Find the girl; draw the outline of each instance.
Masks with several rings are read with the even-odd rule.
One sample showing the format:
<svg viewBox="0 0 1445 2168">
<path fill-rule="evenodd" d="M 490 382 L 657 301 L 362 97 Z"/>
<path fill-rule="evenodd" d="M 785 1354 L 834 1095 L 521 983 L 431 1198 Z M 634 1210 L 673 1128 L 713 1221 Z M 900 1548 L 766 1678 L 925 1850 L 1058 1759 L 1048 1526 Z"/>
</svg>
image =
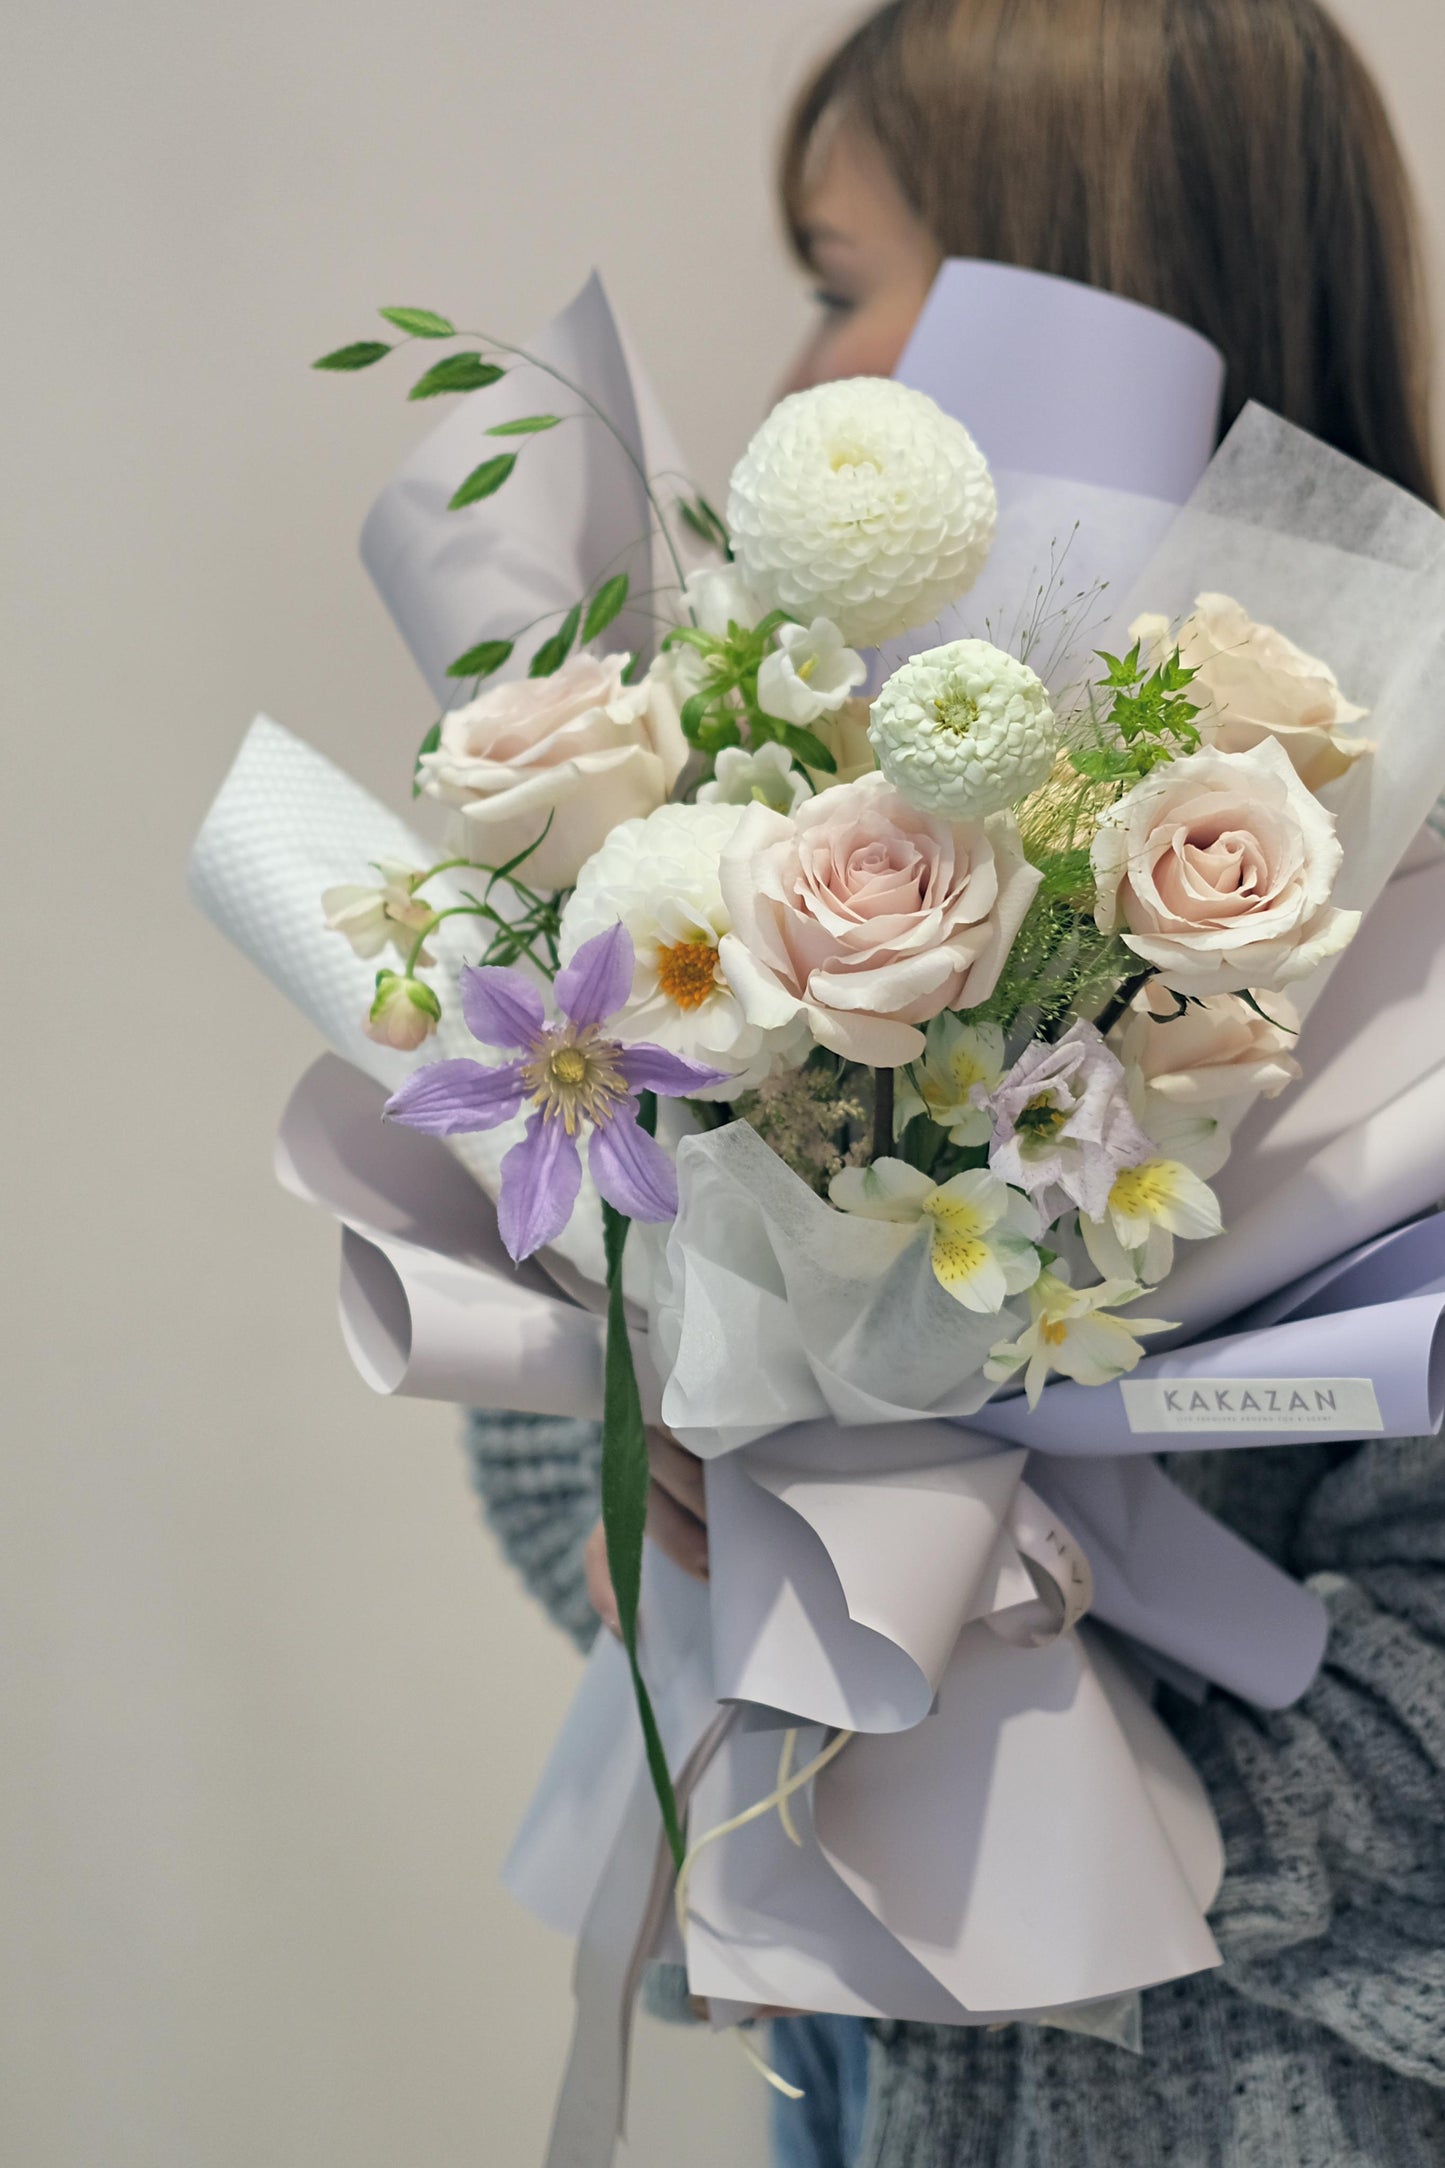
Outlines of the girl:
<svg viewBox="0 0 1445 2168">
<path fill-rule="evenodd" d="M 774 2061 L 806 2089 L 803 2103 L 779 2102 L 774 2135 L 784 2168 L 1439 2168 L 1445 2136 L 1445 1446 L 1424 1439 L 1176 1458 L 1170 1471 L 1221 1518 L 1324 1595 L 1333 1625 L 1324 1669 L 1302 1704 L 1270 1717 L 1216 1694 L 1201 1708 L 1165 1694 L 1160 1707 L 1209 1787 L 1226 1842 L 1229 1870 L 1211 1922 L 1226 1964 L 1146 1997 L 1142 2058 L 1071 2034 L 1019 2025 L 998 2033 L 813 2017 L 774 2026 Z M 822 316 L 785 389 L 845 376 L 892 373 L 944 257 L 999 259 L 1106 288 L 1194 324 L 1227 358 L 1225 425 L 1253 398 L 1434 503 L 1424 385 L 1427 362 L 1408 188 L 1378 93 L 1355 53 L 1314 0 L 896 0 L 865 20 L 803 89 L 784 138 L 783 209 L 795 252 L 817 283 Z M 470 1433 L 480 1489 L 503 1542 L 544 1600 L 581 1640 L 613 1614 L 596 1516 L 593 1426 L 476 1416 Z M 692 1571 L 707 1569 L 700 1469 L 662 1438 L 655 1445 L 653 1538 Z"/>
</svg>

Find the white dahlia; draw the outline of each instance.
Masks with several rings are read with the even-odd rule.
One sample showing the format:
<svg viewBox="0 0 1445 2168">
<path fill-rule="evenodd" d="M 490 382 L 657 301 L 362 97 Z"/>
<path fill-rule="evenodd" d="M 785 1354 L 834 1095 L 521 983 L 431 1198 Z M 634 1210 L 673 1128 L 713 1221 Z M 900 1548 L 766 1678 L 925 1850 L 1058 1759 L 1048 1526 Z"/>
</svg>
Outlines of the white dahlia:
<svg viewBox="0 0 1445 2168">
<path fill-rule="evenodd" d="M 728 1072 L 730 1083 L 697 1096 L 726 1099 L 753 1088 L 779 1064 L 804 1058 L 812 1045 L 805 1028 L 765 1029 L 748 1022 L 719 964 L 719 945 L 732 926 L 719 886 L 719 860 L 745 811 L 743 804 L 671 804 L 621 823 L 583 866 L 562 918 L 560 952 L 566 963 L 587 940 L 620 921 L 632 936 L 636 960 L 632 992 L 611 1026 L 624 1041 L 652 1043 Z"/>
<path fill-rule="evenodd" d="M 987 642 L 969 638 L 920 653 L 892 675 L 873 704 L 869 737 L 882 771 L 901 794 L 921 809 L 945 813 L 951 819 L 980 819 L 1015 804 L 1048 781 L 1059 737 L 1046 687 L 1028 666 Z"/>
<path fill-rule="evenodd" d="M 868 647 L 930 621 L 974 585 L 992 545 L 998 506 L 987 463 L 968 431 L 923 393 L 884 379 L 856 378 L 825 384 L 784 397 L 756 433 L 731 478 L 727 518 L 739 570 L 758 597 L 806 622 L 820 615 L 831 619 L 849 644 Z"/>
</svg>

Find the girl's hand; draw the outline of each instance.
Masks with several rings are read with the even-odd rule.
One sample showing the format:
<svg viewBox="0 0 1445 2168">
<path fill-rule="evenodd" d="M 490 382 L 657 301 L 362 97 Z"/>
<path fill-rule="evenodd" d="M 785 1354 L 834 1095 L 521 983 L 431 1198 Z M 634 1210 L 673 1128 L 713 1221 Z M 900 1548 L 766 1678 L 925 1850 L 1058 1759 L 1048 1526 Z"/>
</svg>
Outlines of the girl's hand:
<svg viewBox="0 0 1445 2168">
<path fill-rule="evenodd" d="M 651 1481 L 647 1526 L 648 1536 L 689 1575 L 704 1582 L 709 1574 L 703 1463 L 661 1428 L 650 1428 L 647 1434 Z M 588 1597 L 603 1624 L 615 1635 L 619 1630 L 618 1613 L 607 1562 L 604 1532 L 600 1520 L 589 1536 L 583 1553 Z"/>
</svg>

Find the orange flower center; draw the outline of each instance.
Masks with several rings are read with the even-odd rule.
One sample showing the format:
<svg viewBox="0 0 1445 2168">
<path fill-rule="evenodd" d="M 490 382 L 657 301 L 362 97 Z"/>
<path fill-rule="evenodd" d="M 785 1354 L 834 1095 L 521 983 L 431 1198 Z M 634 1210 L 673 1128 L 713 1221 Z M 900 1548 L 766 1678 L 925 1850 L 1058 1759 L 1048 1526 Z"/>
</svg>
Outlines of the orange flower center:
<svg viewBox="0 0 1445 2168">
<path fill-rule="evenodd" d="M 1045 1344 L 1052 1346 L 1061 1346 L 1068 1338 L 1068 1324 L 1062 1320 L 1044 1320 L 1040 1327 L 1040 1335 Z"/>
<path fill-rule="evenodd" d="M 657 953 L 658 980 L 662 991 L 675 1005 L 684 1010 L 692 1010 L 702 1005 L 714 990 L 717 949 L 706 942 L 685 940 L 674 945 L 660 947 Z"/>
</svg>

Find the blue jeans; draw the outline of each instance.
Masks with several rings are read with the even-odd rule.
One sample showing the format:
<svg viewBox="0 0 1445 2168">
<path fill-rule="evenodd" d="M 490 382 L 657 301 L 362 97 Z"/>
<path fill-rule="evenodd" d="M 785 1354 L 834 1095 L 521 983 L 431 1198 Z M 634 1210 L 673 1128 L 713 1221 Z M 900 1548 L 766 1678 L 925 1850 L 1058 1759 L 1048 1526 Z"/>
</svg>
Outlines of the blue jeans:
<svg viewBox="0 0 1445 2168">
<path fill-rule="evenodd" d="M 772 2129 L 775 2168 L 853 2168 L 861 2144 L 867 2095 L 867 2035 L 862 2019 L 828 2015 L 811 2015 L 773 2021 L 769 2057 L 776 2072 L 801 2090 L 805 2097 L 795 2101 L 773 2094 Z"/>
</svg>

